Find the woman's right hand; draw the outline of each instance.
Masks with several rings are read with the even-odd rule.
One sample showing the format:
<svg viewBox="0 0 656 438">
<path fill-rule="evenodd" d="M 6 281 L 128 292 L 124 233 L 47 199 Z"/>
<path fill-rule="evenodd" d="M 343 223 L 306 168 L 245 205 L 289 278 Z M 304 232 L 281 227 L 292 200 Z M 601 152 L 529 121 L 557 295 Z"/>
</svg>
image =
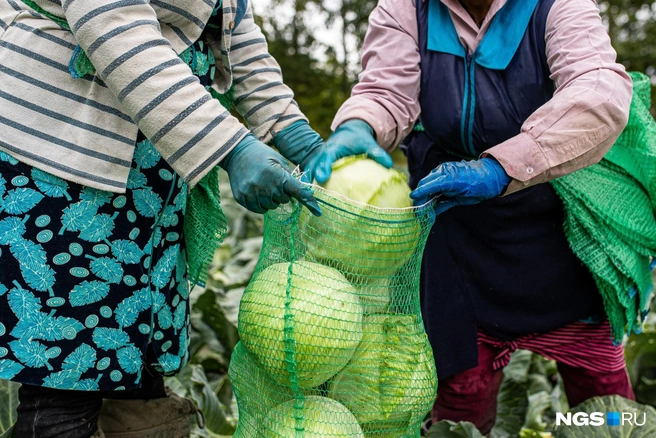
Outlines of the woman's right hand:
<svg viewBox="0 0 656 438">
<path fill-rule="evenodd" d="M 317 216 L 321 216 L 321 210 L 316 200 L 309 189 L 291 175 L 289 165 L 283 157 L 271 148 L 258 140 L 253 134 L 248 134 L 220 163 L 221 167 L 227 171 L 235 200 L 245 208 L 256 213 L 264 213 L 288 202 L 293 198 L 298 200 Z"/>
</svg>

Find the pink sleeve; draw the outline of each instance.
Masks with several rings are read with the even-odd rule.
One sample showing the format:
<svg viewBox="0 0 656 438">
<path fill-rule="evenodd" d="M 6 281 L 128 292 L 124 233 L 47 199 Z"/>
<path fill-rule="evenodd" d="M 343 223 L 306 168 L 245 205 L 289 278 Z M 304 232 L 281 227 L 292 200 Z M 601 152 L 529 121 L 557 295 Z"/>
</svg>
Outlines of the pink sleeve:
<svg viewBox="0 0 656 438">
<path fill-rule="evenodd" d="M 597 163 L 611 147 L 627 123 L 632 92 L 631 81 L 623 66 L 616 62 L 616 53 L 611 45 L 610 39 L 602 23 L 599 11 L 593 0 L 555 0 L 547 20 L 546 29 L 546 49 L 547 61 L 556 87 L 555 96 L 526 120 L 520 134 L 490 149 L 486 153 L 497 159 L 514 180 L 508 188 L 509 193 L 568 174 L 587 166 Z"/>
<path fill-rule="evenodd" d="M 370 16 L 368 31 L 364 41 L 362 59 L 362 72 L 350 98 L 344 103 L 336 115 L 332 125 L 333 130 L 342 123 L 350 119 L 360 119 L 366 121 L 374 129 L 378 143 L 387 150 L 392 150 L 411 130 L 419 115 L 420 59 L 418 44 L 416 15 L 413 0 L 381 0 Z"/>
</svg>

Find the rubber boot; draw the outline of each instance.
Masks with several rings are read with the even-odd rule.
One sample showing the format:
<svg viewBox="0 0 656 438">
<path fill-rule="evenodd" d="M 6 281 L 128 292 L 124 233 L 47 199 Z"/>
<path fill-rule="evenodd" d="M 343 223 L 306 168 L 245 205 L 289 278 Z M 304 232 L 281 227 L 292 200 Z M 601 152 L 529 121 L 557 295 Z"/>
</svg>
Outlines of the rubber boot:
<svg viewBox="0 0 656 438">
<path fill-rule="evenodd" d="M 125 400 L 105 399 L 98 422 L 99 427 L 104 434 L 104 438 L 184 438 L 190 436 L 191 426 L 191 415 L 199 415 L 199 411 L 194 402 L 188 399 L 169 393 L 168 397 L 148 400 Z"/>
</svg>

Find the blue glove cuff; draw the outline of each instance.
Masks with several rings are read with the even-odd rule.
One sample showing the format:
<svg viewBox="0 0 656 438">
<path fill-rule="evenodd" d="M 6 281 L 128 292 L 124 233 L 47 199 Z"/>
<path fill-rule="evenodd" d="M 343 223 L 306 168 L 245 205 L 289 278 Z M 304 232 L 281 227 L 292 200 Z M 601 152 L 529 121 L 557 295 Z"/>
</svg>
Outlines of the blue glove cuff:
<svg viewBox="0 0 656 438">
<path fill-rule="evenodd" d="M 229 164 L 230 160 L 237 155 L 243 150 L 256 143 L 259 143 L 259 141 L 253 134 L 249 133 L 219 162 L 219 166 L 226 171 Z"/>
<path fill-rule="evenodd" d="M 302 120 L 293 123 L 282 130 L 273 138 L 272 143 L 283 156 L 295 164 L 305 165 L 304 160 L 309 157 L 312 152 L 323 144 L 323 139 L 310 126 L 306 121 Z"/>
<path fill-rule="evenodd" d="M 481 158 L 481 162 L 484 162 L 486 167 L 495 175 L 498 186 L 498 191 L 499 195 L 503 194 L 512 180 L 512 179 L 506 172 L 502 165 L 495 159 L 490 157 Z"/>
</svg>

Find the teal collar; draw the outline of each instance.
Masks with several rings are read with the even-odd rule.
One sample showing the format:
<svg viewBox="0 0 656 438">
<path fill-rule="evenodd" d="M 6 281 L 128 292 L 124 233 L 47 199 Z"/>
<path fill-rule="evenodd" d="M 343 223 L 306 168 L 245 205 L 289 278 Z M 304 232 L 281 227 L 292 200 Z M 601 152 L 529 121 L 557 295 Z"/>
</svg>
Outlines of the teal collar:
<svg viewBox="0 0 656 438">
<path fill-rule="evenodd" d="M 497 12 L 475 53 L 474 59 L 476 63 L 485 68 L 496 70 L 505 70 L 514 56 L 524 36 L 530 20 L 539 0 L 508 0 L 506 4 Z M 447 6 L 439 0 L 424 0 L 429 2 L 428 9 L 428 50 L 450 54 L 460 57 L 466 57 L 466 51 L 459 39 Z"/>
</svg>

